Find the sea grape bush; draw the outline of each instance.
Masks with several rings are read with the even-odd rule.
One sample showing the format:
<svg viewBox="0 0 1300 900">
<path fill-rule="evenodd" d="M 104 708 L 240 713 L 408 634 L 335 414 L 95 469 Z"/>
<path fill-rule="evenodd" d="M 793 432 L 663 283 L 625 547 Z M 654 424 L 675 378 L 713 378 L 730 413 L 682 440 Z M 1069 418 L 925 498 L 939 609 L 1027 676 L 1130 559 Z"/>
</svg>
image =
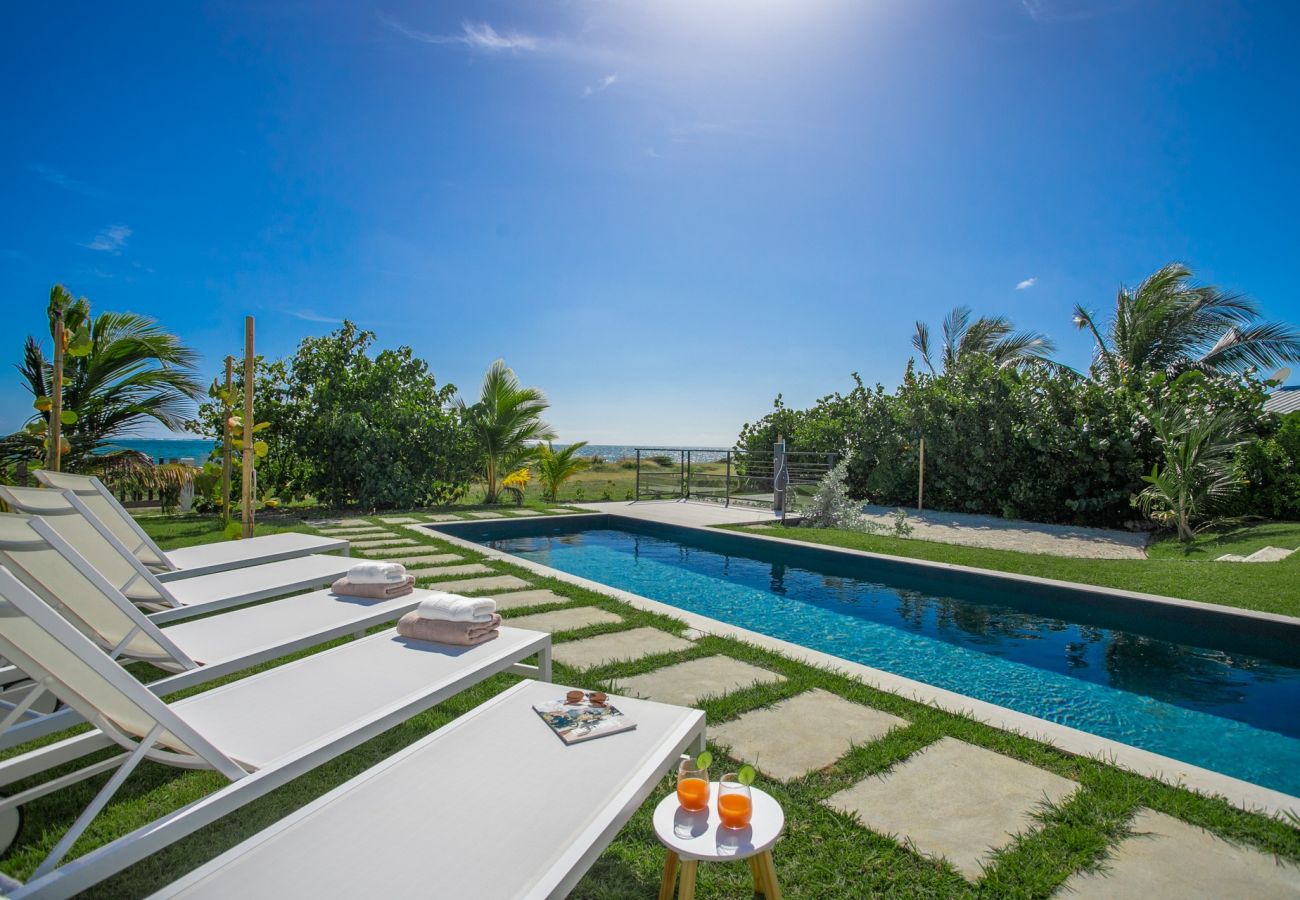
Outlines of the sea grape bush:
<svg viewBox="0 0 1300 900">
<path fill-rule="evenodd" d="M 916 502 L 920 439 L 925 438 L 925 499 L 926 507 L 1051 522 L 1117 526 L 1136 517 L 1131 500 L 1147 486 L 1143 479 L 1163 457 L 1154 430 L 1141 411 L 1159 401 L 1184 408 L 1194 417 L 1230 410 L 1247 422 L 1255 441 L 1240 451 L 1237 464 L 1249 485 L 1234 500 L 1236 512 L 1275 515 L 1300 507 L 1295 443 L 1300 443 L 1300 425 L 1278 428 L 1261 410 L 1267 385 L 1251 373 L 1243 377 L 1188 370 L 1174 378 L 1164 373 L 1126 376 L 1115 382 L 1087 378 L 1062 367 L 1039 365 L 1018 368 L 999 367 L 978 355 L 941 374 L 918 373 L 910 366 L 897 390 L 866 386 L 855 374 L 851 391 L 826 396 L 807 409 L 792 409 L 778 396 L 770 414 L 742 428 L 736 449 L 766 455 L 778 435 L 784 436 L 789 450 L 847 453 L 846 489 L 853 498 L 887 506 L 913 506 Z"/>
</svg>

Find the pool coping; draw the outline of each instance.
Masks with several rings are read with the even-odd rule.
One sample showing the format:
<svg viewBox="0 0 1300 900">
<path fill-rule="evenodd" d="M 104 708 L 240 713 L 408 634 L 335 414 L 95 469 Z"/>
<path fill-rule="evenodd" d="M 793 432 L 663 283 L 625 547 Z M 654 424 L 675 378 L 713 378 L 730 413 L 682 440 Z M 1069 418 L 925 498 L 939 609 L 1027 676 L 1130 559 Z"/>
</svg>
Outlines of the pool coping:
<svg viewBox="0 0 1300 900">
<path fill-rule="evenodd" d="M 739 640 L 814 666 L 844 674 L 870 686 L 1048 744 L 1076 755 L 1097 758 L 1163 782 L 1223 797 L 1241 808 L 1275 815 L 1286 812 L 1300 815 L 1300 798 L 1137 747 L 954 692 L 695 613 L 627 591 L 574 575 L 457 536 L 444 529 L 486 524 L 481 522 L 429 523 L 420 527 L 455 545 L 628 603 L 633 607 L 673 618 L 698 631 Z M 1220 613 L 1243 614 L 1248 618 L 1300 628 L 1300 618 L 1218 606 L 1199 602 L 1017 574 L 808 543 L 779 537 L 729 531 L 732 535 L 883 560 L 912 562 L 939 569 L 1008 578 L 1023 582 L 1075 589 Z M 673 524 L 673 526 L 715 535 L 717 528 Z M 589 516 L 622 518 L 635 523 L 643 520 L 600 511 Z"/>
</svg>

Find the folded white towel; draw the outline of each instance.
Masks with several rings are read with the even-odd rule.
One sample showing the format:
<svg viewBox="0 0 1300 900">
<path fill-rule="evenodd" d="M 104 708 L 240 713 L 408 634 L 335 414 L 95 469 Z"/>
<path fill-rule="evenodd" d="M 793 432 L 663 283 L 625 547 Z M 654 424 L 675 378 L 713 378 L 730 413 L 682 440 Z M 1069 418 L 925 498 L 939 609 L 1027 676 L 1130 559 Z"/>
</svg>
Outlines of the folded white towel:
<svg viewBox="0 0 1300 900">
<path fill-rule="evenodd" d="M 438 592 L 422 601 L 416 609 L 417 615 L 422 618 L 462 622 L 490 622 L 496 609 L 495 601 L 490 598 L 468 598 L 444 592 Z"/>
<path fill-rule="evenodd" d="M 352 584 L 395 584 L 404 580 L 407 574 L 404 566 L 400 564 L 373 561 L 357 563 L 348 570 L 347 577 Z"/>
</svg>

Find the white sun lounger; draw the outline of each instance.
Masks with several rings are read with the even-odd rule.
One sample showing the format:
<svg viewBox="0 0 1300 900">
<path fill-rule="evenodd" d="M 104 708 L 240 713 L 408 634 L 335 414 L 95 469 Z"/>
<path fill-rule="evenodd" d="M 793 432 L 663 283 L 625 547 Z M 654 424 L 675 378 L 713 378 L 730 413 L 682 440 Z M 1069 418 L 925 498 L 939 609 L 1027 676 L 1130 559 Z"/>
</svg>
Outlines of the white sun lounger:
<svg viewBox="0 0 1300 900">
<path fill-rule="evenodd" d="M 165 584 L 124 546 L 105 525 L 89 514 L 79 497 L 65 492 L 0 485 L 0 496 L 15 510 L 43 518 L 112 584 L 135 603 L 154 613 L 155 622 L 169 621 L 331 584 L 356 562 L 345 556 L 311 555 L 237 569 L 167 580 Z"/>
<path fill-rule="evenodd" d="M 69 897 L 387 729 L 494 674 L 510 670 L 549 677 L 550 635 L 503 626 L 497 639 L 474 647 L 451 647 L 405 639 L 388 630 L 165 705 L 6 570 L 0 566 L 0 653 L 49 688 L 127 751 L 88 768 L 113 775 L 24 886 L 11 891 L 9 897 Z M 213 769 L 229 779 L 230 785 L 61 866 L 62 858 L 143 759 L 181 767 Z M 59 789 L 81 773 L 73 773 L 0 801 L 0 811 Z M 537 655 L 538 667 L 522 667 L 522 660 Z"/>
<path fill-rule="evenodd" d="M 88 563 L 41 518 L 22 515 L 0 515 L 0 564 L 89 637 L 101 650 L 122 661 L 144 661 L 175 674 L 150 683 L 147 689 L 161 696 L 348 634 L 359 634 L 373 626 L 394 621 L 431 593 L 421 589 L 402 597 L 382 601 L 337 595 L 327 590 L 298 595 L 280 601 L 159 628 Z M 24 693 L 21 703 L 27 708 L 11 720 L 0 721 L 0 749 L 5 749 L 74 725 L 82 719 L 72 707 L 38 715 L 33 707 L 43 690 L 38 684 Z M 0 703 L 0 714 L 13 707 Z"/>
<path fill-rule="evenodd" d="M 40 482 L 50 488 L 75 494 L 90 513 L 102 523 L 139 559 L 165 581 L 174 573 L 194 575 L 280 560 L 317 553 L 348 552 L 348 540 L 295 533 L 272 534 L 236 541 L 226 541 L 163 552 L 97 477 L 42 470 L 33 473 Z"/>
<path fill-rule="evenodd" d="M 703 745 L 706 716 L 697 710 L 620 697 L 612 702 L 638 725 L 635 730 L 566 747 L 535 714 L 531 705 L 564 697 L 564 687 L 524 681 L 242 843 L 152 896 L 160 898 L 238 898 L 249 900 L 296 897 L 475 898 L 565 897 L 687 748 Z"/>
</svg>

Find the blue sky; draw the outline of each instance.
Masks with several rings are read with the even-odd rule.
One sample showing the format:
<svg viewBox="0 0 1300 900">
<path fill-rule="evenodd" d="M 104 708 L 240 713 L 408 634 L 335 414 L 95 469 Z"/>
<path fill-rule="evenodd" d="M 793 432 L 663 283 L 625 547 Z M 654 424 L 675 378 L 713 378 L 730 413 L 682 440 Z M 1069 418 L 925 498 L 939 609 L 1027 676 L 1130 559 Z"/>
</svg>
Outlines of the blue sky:
<svg viewBox="0 0 1300 900">
<path fill-rule="evenodd" d="M 257 316 L 260 351 L 279 356 L 346 316 L 377 332 L 382 345 L 412 344 L 440 379 L 472 392 L 488 363 L 499 356 L 552 396 L 552 420 L 566 441 L 730 444 L 741 422 L 763 415 L 777 391 L 796 404 L 850 385 L 850 371 L 892 387 L 905 369 L 914 319 L 936 323 L 957 303 L 1050 333 L 1066 363 L 1085 366 L 1090 345 L 1069 323 L 1074 302 L 1104 310 L 1117 288 L 1176 258 L 1207 280 L 1252 294 L 1272 319 L 1300 320 L 1296 287 L 1300 57 L 1294 50 L 1300 5 L 1066 0 L 703 0 L 429 3 L 246 3 L 11 4 L 1 40 L 0 283 L 7 323 L 0 349 L 16 362 L 24 334 L 39 330 L 50 284 L 60 280 L 100 308 L 153 314 L 204 354 L 206 378 L 241 347 L 243 315 Z M 0 377 L 0 428 L 14 429 L 28 412 L 15 375 Z"/>
</svg>

